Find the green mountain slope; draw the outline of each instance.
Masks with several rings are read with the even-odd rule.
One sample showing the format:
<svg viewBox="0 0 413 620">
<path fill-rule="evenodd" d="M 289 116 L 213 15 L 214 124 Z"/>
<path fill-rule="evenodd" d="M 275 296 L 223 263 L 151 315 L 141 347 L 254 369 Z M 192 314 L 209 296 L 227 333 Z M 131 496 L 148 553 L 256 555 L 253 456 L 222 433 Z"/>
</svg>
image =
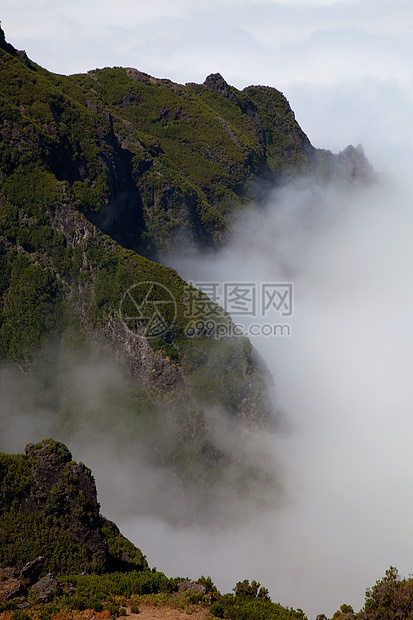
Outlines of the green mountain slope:
<svg viewBox="0 0 413 620">
<path fill-rule="evenodd" d="M 65 439 L 75 433 L 108 436 L 115 442 L 134 447 L 153 466 L 174 469 L 181 483 L 209 487 L 229 477 L 242 489 L 257 477 L 269 481 L 259 464 L 246 461 L 242 445 L 227 448 L 216 444 L 217 425 L 211 425 L 211 411 L 239 422 L 240 427 L 269 427 L 275 418 L 267 387 L 268 373 L 246 337 L 219 337 L 209 331 L 192 338 L 187 328 L 195 318 L 188 314 L 189 300 L 198 307 L 197 320 L 212 309 L 218 327 L 230 332 L 230 317 L 203 294 L 187 285 L 176 272 L 137 254 L 130 246 L 141 246 L 147 227 L 143 207 L 144 191 L 157 192 L 144 175 L 151 167 L 154 183 L 164 185 L 169 174 L 173 188 L 184 178 L 153 136 L 139 134 L 131 151 L 122 142 L 117 123 L 129 128 L 100 103 L 101 111 L 96 111 L 88 96 L 97 97 L 85 84 L 97 85 L 91 75 L 65 79 L 51 74 L 25 59 L 3 40 L 0 46 L 0 250 L 0 355 L 3 362 L 2 393 L 12 417 L 17 410 L 25 415 L 51 417 L 53 436 Z M 169 238 L 167 220 L 157 226 L 154 203 L 149 210 L 149 219 L 165 240 Z M 183 209 L 194 190 L 185 179 L 180 187 Z M 114 88 L 123 91 L 127 72 L 115 70 Z M 90 385 L 102 370 L 105 374 L 92 399 Z M 151 233 L 149 245 L 155 245 L 155 233 Z M 86 87 L 88 100 L 83 101 Z"/>
<path fill-rule="evenodd" d="M 253 489 L 264 503 L 274 479 L 272 463 L 257 450 L 252 455 L 244 444 L 242 432 L 272 427 L 278 417 L 271 400 L 271 378 L 247 338 L 231 336 L 231 318 L 203 294 L 188 286 L 175 271 L 155 262 L 165 252 L 202 245 L 215 246 L 223 242 L 235 213 L 261 192 L 266 183 L 301 174 L 366 178 L 370 169 L 361 151 L 350 147 L 339 156 L 314 149 L 298 125 L 286 98 L 274 88 L 255 86 L 239 91 L 227 85 L 219 74 L 209 76 L 203 85 L 180 85 L 148 76 L 134 69 L 112 68 L 71 76 L 55 75 L 37 65 L 7 43 L 0 29 L 0 346 L 2 393 L 10 415 L 47 416 L 54 436 L 65 440 L 74 434 L 108 437 L 142 455 L 152 466 L 169 469 L 184 488 L 213 490 L 219 481 L 237 495 Z"/>
<path fill-rule="evenodd" d="M 53 75 L 24 58 L 3 41 L 2 66 L 2 168 L 7 175 L 29 160 L 48 170 L 59 180 L 69 183 L 76 201 L 90 220 L 122 244 L 147 255 L 201 241 L 206 244 L 216 244 L 225 236 L 233 211 L 257 196 L 257 180 L 273 182 L 283 175 L 316 172 L 325 176 L 339 171 L 339 157 L 313 148 L 298 124 L 286 98 L 274 88 L 253 85 L 240 92 L 227 84 L 219 74 L 209 76 L 203 85 L 192 84 L 180 85 L 165 79 L 157 79 L 133 69 L 109 68 L 71 76 Z M 369 172 L 364 158 L 354 148 L 341 175 L 347 176 Z"/>
</svg>

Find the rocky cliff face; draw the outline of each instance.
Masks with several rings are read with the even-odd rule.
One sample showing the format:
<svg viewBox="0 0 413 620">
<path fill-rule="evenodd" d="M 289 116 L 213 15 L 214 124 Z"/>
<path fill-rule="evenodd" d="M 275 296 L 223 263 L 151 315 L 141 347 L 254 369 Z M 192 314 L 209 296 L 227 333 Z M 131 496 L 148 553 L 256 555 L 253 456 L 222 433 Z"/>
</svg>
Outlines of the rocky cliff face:
<svg viewBox="0 0 413 620">
<path fill-rule="evenodd" d="M 35 485 L 26 497 L 22 498 L 22 504 L 25 509 L 37 513 L 45 511 L 63 519 L 73 538 L 81 544 L 86 546 L 95 558 L 103 561 L 106 565 L 110 563 L 107 543 L 102 532 L 102 518 L 100 514 L 95 482 L 90 471 L 83 464 L 73 463 L 71 452 L 62 444 L 52 440 L 36 444 L 28 444 L 25 449 L 25 454 L 28 460 Z"/>
<path fill-rule="evenodd" d="M 148 565 L 140 550 L 121 535 L 117 526 L 100 515 L 95 482 L 91 472 L 84 464 L 73 462 L 71 453 L 64 445 L 49 438 L 37 444 L 27 444 L 24 457 L 0 454 L 0 530 L 2 538 L 0 561 L 1 565 L 12 565 L 22 569 L 27 562 L 38 556 L 43 556 L 42 569 L 44 574 L 50 571 L 57 573 L 79 571 L 147 570 Z"/>
</svg>

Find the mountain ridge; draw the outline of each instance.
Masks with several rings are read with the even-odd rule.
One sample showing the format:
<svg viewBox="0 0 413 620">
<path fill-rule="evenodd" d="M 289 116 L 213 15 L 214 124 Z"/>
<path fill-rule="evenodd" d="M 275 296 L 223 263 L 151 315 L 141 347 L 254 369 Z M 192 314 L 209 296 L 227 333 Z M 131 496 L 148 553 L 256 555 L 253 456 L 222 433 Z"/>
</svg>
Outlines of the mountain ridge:
<svg viewBox="0 0 413 620">
<path fill-rule="evenodd" d="M 350 178 L 368 176 L 371 172 L 364 156 L 351 146 L 351 157 L 314 148 L 298 124 L 286 98 L 274 88 L 252 85 L 240 91 L 228 85 L 220 74 L 210 74 L 202 85 L 191 83 L 180 85 L 165 79 L 158 79 L 134 69 L 118 67 L 92 70 L 84 74 L 65 76 L 50 74 L 32 63 L 31 74 L 49 79 L 49 97 L 43 97 L 50 111 L 42 138 L 45 163 L 51 171 L 74 187 L 89 219 L 122 244 L 147 255 L 174 250 L 182 239 L 191 244 L 200 243 L 213 246 L 222 242 L 234 210 L 257 198 L 257 180 L 272 184 L 287 176 L 310 173 L 325 178 L 340 176 Z M 97 145 L 95 163 L 85 161 L 86 149 L 79 151 L 80 137 L 61 134 L 62 99 L 58 92 L 61 86 L 73 101 L 72 116 L 79 104 L 87 111 L 88 120 L 83 129 Z M 132 237 L 127 227 L 131 224 L 134 231 Z"/>
</svg>

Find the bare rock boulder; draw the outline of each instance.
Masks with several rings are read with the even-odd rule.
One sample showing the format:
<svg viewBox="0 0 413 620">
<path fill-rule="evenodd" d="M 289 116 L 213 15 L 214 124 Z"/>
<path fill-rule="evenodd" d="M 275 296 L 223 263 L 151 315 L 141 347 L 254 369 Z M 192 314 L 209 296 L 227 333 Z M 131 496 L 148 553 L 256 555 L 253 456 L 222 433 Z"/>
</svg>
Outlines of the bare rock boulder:
<svg viewBox="0 0 413 620">
<path fill-rule="evenodd" d="M 57 595 L 61 594 L 61 586 L 50 572 L 44 577 L 30 588 L 31 590 L 38 593 L 38 602 L 43 604 L 50 602 L 53 598 L 55 594 Z"/>
</svg>

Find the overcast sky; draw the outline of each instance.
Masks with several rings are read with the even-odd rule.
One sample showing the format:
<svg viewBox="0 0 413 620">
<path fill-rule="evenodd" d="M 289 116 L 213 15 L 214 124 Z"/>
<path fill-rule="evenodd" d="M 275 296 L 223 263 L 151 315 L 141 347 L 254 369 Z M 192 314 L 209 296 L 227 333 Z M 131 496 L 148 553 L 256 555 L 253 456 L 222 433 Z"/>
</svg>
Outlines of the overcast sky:
<svg viewBox="0 0 413 620">
<path fill-rule="evenodd" d="M 241 89 L 253 83 L 276 87 L 288 97 L 300 125 L 315 146 L 337 151 L 362 142 L 367 156 L 377 170 L 390 176 L 402 189 L 370 202 L 371 209 L 360 219 L 353 213 L 347 223 L 316 245 L 301 283 L 302 296 L 320 278 L 324 284 L 318 290 L 333 307 L 320 318 L 319 299 L 308 293 L 305 299 L 306 316 L 297 317 L 297 331 L 302 323 L 301 341 L 294 340 L 278 370 L 281 395 L 289 381 L 293 384 L 291 410 L 310 411 L 319 431 L 317 459 L 321 462 L 306 474 L 309 481 L 321 472 L 329 473 L 327 486 L 306 490 L 318 500 L 301 520 L 310 528 L 291 558 L 297 530 L 286 531 L 283 567 L 291 573 L 291 586 L 285 586 L 283 603 L 331 613 L 344 601 L 360 607 L 364 591 L 394 562 L 404 574 L 413 571 L 411 525 L 413 508 L 410 501 L 413 465 L 411 454 L 413 396 L 411 390 L 413 336 L 411 332 L 412 276 L 405 267 L 413 262 L 411 243 L 413 225 L 411 189 L 413 119 L 413 4 L 411 0 L 119 0 L 115 2 L 91 0 L 2 0 L 0 18 L 8 40 L 19 49 L 25 49 L 32 60 L 52 71 L 67 74 L 113 65 L 131 66 L 155 76 L 181 82 L 202 82 L 209 73 L 220 72 L 229 83 Z M 199 556 L 207 553 L 208 542 L 197 534 L 181 532 L 169 560 L 172 567 L 189 543 Z M 232 559 L 243 569 L 235 532 L 227 551 L 227 564 L 215 550 L 210 573 L 228 570 Z M 355 424 L 344 428 L 329 412 L 351 413 Z M 311 598 L 310 589 L 317 603 L 323 591 L 328 590 L 330 608 L 320 609 Z M 362 314 L 357 313 L 350 293 L 355 282 Z M 329 451 L 331 418 L 336 430 L 335 452 Z M 372 457 L 364 471 L 357 469 L 370 445 Z M 162 554 L 170 531 L 158 532 Z M 348 513 L 344 511 L 336 485 L 344 489 Z M 297 463 L 312 455 L 307 445 Z M 287 598 L 302 588 L 308 596 Z M 370 428 L 382 428 L 370 441 Z M 273 587 L 272 579 L 263 575 L 264 585 Z M 343 538 L 346 522 L 355 525 Z M 403 522 L 392 524 L 393 515 L 403 517 Z M 327 518 L 334 514 L 337 532 Z M 316 327 L 308 339 L 312 316 Z M 144 546 L 151 562 L 152 545 Z M 313 372 L 306 377 L 305 359 Z M 341 327 L 348 324 L 351 340 Z M 373 488 L 374 504 L 366 492 Z M 319 360 L 314 364 L 314 350 L 318 350 Z M 353 363 L 354 355 L 365 362 Z M 358 425 L 363 429 L 355 441 Z M 356 520 L 364 509 L 364 520 Z M 253 565 L 260 569 L 259 557 Z"/>
</svg>

